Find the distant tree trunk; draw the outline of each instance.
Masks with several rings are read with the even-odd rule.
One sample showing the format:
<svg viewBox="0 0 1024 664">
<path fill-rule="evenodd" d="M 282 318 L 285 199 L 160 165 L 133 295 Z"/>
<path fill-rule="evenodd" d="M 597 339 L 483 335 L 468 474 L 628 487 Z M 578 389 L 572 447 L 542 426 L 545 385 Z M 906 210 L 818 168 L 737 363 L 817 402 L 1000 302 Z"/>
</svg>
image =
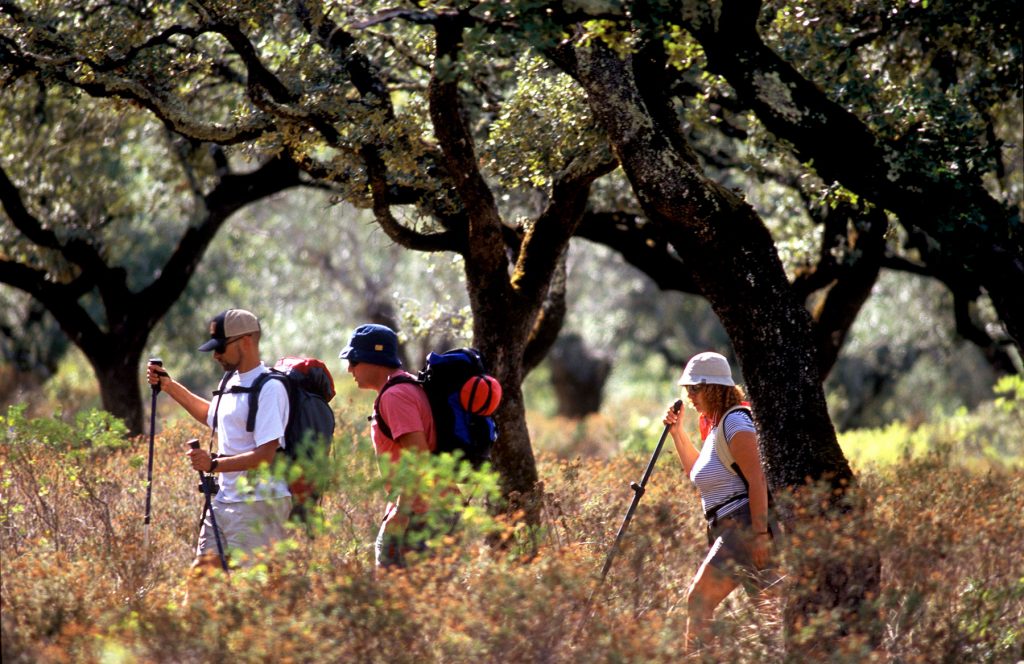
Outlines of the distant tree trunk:
<svg viewBox="0 0 1024 664">
<path fill-rule="evenodd" d="M 22 315 L 18 316 L 18 307 L 12 307 L 4 324 L 0 324 L 0 356 L 20 373 L 33 375 L 42 383 L 56 373 L 60 360 L 65 356 L 70 344 L 44 306 L 36 300 L 27 297 L 27 304 Z"/>
<path fill-rule="evenodd" d="M 579 419 L 599 411 L 603 400 L 603 391 L 611 369 L 611 363 L 605 358 L 594 356 L 587 349 L 582 338 L 576 334 L 567 334 L 559 337 L 547 357 L 551 372 L 551 382 L 556 395 L 558 416 Z"/>
<path fill-rule="evenodd" d="M 71 342 L 81 349 L 96 373 L 104 408 L 124 420 L 131 435 L 141 434 L 143 417 L 139 363 L 150 332 L 183 292 L 220 227 L 233 213 L 251 202 L 300 184 L 298 167 L 283 158 L 271 158 L 254 171 L 236 175 L 229 170 L 223 150 L 212 151 L 217 165 L 215 186 L 206 193 L 194 192 L 202 199 L 207 215 L 184 232 L 167 262 L 152 272 L 160 275 L 139 291 L 129 290 L 126 268 L 109 261 L 101 239 L 86 236 L 64 239 L 51 228 L 47 200 L 27 203 L 17 185 L 0 167 L 0 201 L 17 231 L 41 249 L 58 252 L 73 269 L 74 276 L 63 281 L 54 278 L 46 269 L 0 258 L 0 281 L 27 292 L 49 311 Z M 95 317 L 80 301 L 88 293 L 94 293 L 103 305 L 102 315 Z M 83 228 L 92 221 L 81 221 Z"/>
<path fill-rule="evenodd" d="M 144 416 L 143 404 L 139 388 L 141 351 L 134 350 L 111 354 L 105 354 L 102 358 L 88 357 L 91 363 L 99 384 L 103 409 L 124 421 L 130 432 L 137 434 L 145 433 L 143 424 Z"/>
</svg>

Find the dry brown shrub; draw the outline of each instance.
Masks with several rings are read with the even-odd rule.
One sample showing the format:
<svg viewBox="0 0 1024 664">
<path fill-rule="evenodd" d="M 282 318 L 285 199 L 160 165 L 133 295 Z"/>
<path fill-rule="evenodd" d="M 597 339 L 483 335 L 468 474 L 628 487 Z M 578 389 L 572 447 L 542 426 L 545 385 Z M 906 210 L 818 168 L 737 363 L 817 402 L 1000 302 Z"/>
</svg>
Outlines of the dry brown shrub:
<svg viewBox="0 0 1024 664">
<path fill-rule="evenodd" d="M 524 557 L 514 545 L 520 535 L 510 533 L 506 550 L 488 547 L 481 538 L 450 542 L 406 571 L 383 573 L 373 570 L 371 544 L 380 514 L 381 498 L 368 489 L 374 467 L 367 451 L 340 456 L 337 482 L 325 502 L 327 530 L 311 539 L 300 533 L 249 569 L 200 584 L 183 607 L 185 578 L 198 523 L 200 498 L 179 446 L 198 431 L 177 425 L 158 435 L 149 548 L 142 546 L 146 439 L 102 455 L 75 454 L 9 437 L 0 446 L 3 662 L 91 662 L 106 659 L 153 662 L 264 661 L 287 662 L 681 662 L 686 590 L 707 546 L 696 495 L 671 455 L 661 458 L 604 585 L 597 587 L 599 572 L 632 497 L 629 482 L 641 478 L 648 456 L 624 455 L 608 460 L 541 456 L 537 460 L 546 491 L 537 555 Z M 809 616 L 799 637 L 812 641 L 845 633 L 825 659 L 837 662 L 1013 662 L 1024 657 L 1024 539 L 1019 514 L 1024 498 L 1024 471 L 970 472 L 937 457 L 863 475 L 860 484 L 871 508 L 861 516 L 836 521 L 834 527 L 796 528 L 781 561 L 786 569 L 797 569 L 803 556 L 842 557 L 870 549 L 882 560 L 882 590 L 839 626 L 830 614 Z M 733 593 L 716 614 L 717 641 L 691 661 L 785 662 L 779 607 L 762 612 L 741 593 Z M 358 433 L 344 428 L 336 445 L 348 451 Z M 790 583 L 789 593 L 803 592 L 799 584 Z"/>
</svg>

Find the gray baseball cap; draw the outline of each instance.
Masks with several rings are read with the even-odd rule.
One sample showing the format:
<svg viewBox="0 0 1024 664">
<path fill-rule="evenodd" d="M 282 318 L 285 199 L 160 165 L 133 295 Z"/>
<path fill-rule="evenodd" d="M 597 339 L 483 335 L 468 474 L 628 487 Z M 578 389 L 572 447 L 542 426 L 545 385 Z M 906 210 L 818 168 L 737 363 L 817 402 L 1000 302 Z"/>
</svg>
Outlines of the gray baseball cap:
<svg viewBox="0 0 1024 664">
<path fill-rule="evenodd" d="M 224 353 L 226 341 L 231 338 L 260 331 L 259 319 L 251 312 L 241 309 L 229 309 L 215 316 L 209 323 L 209 330 L 210 338 L 197 349 L 201 351 L 206 352 L 217 350 Z"/>
</svg>

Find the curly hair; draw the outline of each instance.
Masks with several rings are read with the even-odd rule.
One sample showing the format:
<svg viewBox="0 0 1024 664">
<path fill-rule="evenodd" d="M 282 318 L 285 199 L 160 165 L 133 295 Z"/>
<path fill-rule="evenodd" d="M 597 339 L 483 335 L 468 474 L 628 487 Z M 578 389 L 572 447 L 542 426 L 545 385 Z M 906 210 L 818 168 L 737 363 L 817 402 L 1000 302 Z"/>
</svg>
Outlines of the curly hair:
<svg viewBox="0 0 1024 664">
<path fill-rule="evenodd" d="M 707 410 L 704 414 L 717 424 L 719 419 L 728 409 L 741 404 L 745 398 L 744 390 L 738 386 L 730 386 L 714 384 L 703 384 L 696 386 L 704 396 L 704 405 Z M 685 396 L 686 391 L 684 386 L 683 392 Z"/>
</svg>

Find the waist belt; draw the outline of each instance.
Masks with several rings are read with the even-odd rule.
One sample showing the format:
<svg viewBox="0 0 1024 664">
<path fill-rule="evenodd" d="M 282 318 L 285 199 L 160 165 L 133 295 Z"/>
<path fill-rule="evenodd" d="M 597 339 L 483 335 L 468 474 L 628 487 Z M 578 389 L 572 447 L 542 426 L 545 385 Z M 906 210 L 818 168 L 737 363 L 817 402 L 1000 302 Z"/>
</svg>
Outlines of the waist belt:
<svg viewBox="0 0 1024 664">
<path fill-rule="evenodd" d="M 747 498 L 749 494 L 745 491 L 731 496 L 719 504 L 707 510 L 704 515 L 707 521 L 712 524 L 716 522 L 718 513 L 721 509 L 740 499 Z"/>
</svg>

